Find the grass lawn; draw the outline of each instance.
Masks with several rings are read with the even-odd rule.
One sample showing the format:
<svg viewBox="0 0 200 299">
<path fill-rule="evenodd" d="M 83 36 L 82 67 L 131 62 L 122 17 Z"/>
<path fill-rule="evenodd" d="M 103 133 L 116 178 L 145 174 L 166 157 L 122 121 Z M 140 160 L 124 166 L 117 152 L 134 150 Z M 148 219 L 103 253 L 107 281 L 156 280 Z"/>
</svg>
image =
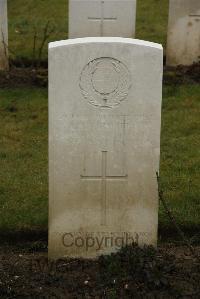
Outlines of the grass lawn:
<svg viewBox="0 0 200 299">
<path fill-rule="evenodd" d="M 47 149 L 47 123 L 48 119 L 47 110 L 47 89 L 25 88 L 23 89 L 0 89 L 0 133 L 1 137 L 0 143 L 0 230 L 47 229 L 48 192 Z M 176 217 L 177 221 L 184 227 L 192 228 L 200 226 L 200 189 L 199 185 L 200 161 L 199 115 L 200 109 L 200 85 L 164 86 L 164 92 L 162 122 L 161 151 L 161 185 L 164 195 Z M 29 60 L 33 59 L 34 36 L 36 33 L 36 56 L 41 45 L 45 26 L 49 21 L 50 30 L 54 27 L 54 32 L 50 35 L 45 44 L 42 55 L 42 59 L 47 60 L 47 42 L 67 38 L 68 26 L 68 0 L 8 0 L 9 40 L 10 57 L 16 60 L 25 59 Z M 165 49 L 166 43 L 168 12 L 168 0 L 137 0 L 137 11 L 136 38 L 162 43 Z M 161 205 L 160 207 L 159 218 L 161 228 L 170 227 L 170 223 Z"/>
<path fill-rule="evenodd" d="M 50 30 L 54 27 L 54 32 L 50 35 L 45 44 L 42 58 L 47 60 L 47 42 L 57 40 L 66 39 L 68 35 L 68 0 L 8 0 L 9 39 L 10 56 L 14 59 L 18 59 L 25 58 L 29 60 L 33 58 L 34 33 L 37 32 L 36 47 L 37 52 L 40 47 L 44 33 L 44 28 L 48 21 L 50 22 Z M 162 43 L 165 48 L 166 43 L 168 12 L 168 4 L 169 0 L 137 0 L 137 11 L 136 34 L 136 38 Z"/>
<path fill-rule="evenodd" d="M 12 90 L 8 89 L 0 90 L 0 133 L 1 137 L 0 144 L 0 230 L 42 229 L 47 229 L 48 209 L 48 177 L 47 165 L 48 161 L 47 152 L 47 93 L 46 89 L 30 88 L 25 89 L 18 89 Z M 184 227 L 195 227 L 200 226 L 200 203 L 199 199 L 200 189 L 199 187 L 200 159 L 199 151 L 200 147 L 199 128 L 200 96 L 200 85 L 183 85 L 181 86 L 172 86 L 164 87 L 164 92 L 162 122 L 161 155 L 161 183 L 165 198 L 168 202 L 176 217 L 178 222 Z M 169 221 L 164 212 L 162 206 L 160 206 L 160 215 L 159 219 L 161 227 L 166 227 L 170 226 Z"/>
<path fill-rule="evenodd" d="M 0 229 L 24 229 L 29 228 L 33 229 L 38 227 L 43 228 L 47 228 L 48 185 L 47 184 L 47 165 L 48 161 L 47 152 L 47 123 L 48 119 L 47 114 L 47 91 L 43 89 L 25 89 L 23 90 L 17 89 L 15 90 L 0 90 L 0 97 L 0 183 Z"/>
<path fill-rule="evenodd" d="M 161 150 L 161 167 L 160 171 L 161 181 L 161 185 L 166 200 L 167 200 L 179 223 L 184 227 L 192 228 L 200 225 L 200 139 L 200 117 L 200 85 L 186 85 L 178 87 L 172 86 L 168 87 L 164 87 L 162 119 Z M 160 224 L 165 227 L 169 225 L 169 222 L 162 208 L 160 210 Z"/>
</svg>

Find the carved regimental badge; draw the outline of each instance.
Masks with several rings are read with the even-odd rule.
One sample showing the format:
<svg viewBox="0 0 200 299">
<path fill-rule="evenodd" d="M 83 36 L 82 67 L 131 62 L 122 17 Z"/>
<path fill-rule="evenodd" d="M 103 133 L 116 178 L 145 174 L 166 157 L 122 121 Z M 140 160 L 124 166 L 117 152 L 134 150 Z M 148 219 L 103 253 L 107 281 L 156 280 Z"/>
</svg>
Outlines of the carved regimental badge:
<svg viewBox="0 0 200 299">
<path fill-rule="evenodd" d="M 108 57 L 103 57 L 92 60 L 83 68 L 80 78 L 80 87 L 82 94 L 87 101 L 92 105 L 103 108 L 112 108 L 120 104 L 128 95 L 129 90 L 131 85 L 131 78 L 130 73 L 127 67 L 123 63 L 116 59 Z"/>
</svg>

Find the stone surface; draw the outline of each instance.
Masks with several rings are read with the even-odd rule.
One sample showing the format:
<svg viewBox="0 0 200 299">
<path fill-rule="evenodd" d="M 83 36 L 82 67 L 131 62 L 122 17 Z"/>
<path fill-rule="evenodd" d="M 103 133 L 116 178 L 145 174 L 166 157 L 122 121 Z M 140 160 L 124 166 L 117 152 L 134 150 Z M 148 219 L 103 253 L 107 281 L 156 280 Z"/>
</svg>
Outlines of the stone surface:
<svg viewBox="0 0 200 299">
<path fill-rule="evenodd" d="M 117 250 L 122 245 L 134 241 L 140 244 L 157 244 L 158 201 L 156 173 L 159 169 L 160 135 L 162 85 L 162 68 L 163 54 L 161 45 L 132 39 L 99 37 L 100 38 L 84 38 L 50 43 L 49 48 L 49 185 L 50 189 L 49 208 L 49 258 L 56 258 L 66 256 L 91 258 Z"/>
<path fill-rule="evenodd" d="M 169 10 L 168 36 L 167 47 L 167 65 L 175 66 L 180 64 L 185 65 L 190 65 L 194 62 L 198 62 L 200 59 L 200 0 L 171 0 Z"/>
<path fill-rule="evenodd" d="M 126 37 L 135 37 L 136 6 L 136 0 L 103 0 L 105 1 L 97 0 L 69 0 L 69 30 L 68 37 L 71 38 L 103 36 Z"/>
<path fill-rule="evenodd" d="M 4 70 L 8 69 L 8 33 L 7 14 L 7 0 L 0 0 L 0 70 Z"/>
</svg>

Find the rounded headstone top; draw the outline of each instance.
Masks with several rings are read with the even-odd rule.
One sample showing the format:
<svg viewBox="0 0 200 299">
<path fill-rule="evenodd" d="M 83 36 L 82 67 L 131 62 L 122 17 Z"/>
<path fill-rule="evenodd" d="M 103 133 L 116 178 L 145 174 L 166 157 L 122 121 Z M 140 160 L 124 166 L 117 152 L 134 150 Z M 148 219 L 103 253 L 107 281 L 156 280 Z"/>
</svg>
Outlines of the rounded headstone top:
<svg viewBox="0 0 200 299">
<path fill-rule="evenodd" d="M 79 38 L 64 40 L 52 42 L 49 43 L 49 49 L 57 47 L 73 45 L 78 44 L 97 43 L 113 43 L 130 44 L 134 45 L 141 46 L 149 47 L 162 50 L 163 48 L 161 44 L 151 42 L 137 39 L 126 38 L 118 37 L 86 37 L 82 38 Z"/>
</svg>

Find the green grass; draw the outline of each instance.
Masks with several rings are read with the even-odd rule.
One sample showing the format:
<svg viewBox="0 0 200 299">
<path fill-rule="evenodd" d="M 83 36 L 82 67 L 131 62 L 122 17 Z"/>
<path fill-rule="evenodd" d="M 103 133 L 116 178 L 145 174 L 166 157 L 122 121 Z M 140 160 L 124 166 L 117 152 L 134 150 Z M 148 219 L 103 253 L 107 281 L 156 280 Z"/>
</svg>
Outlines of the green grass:
<svg viewBox="0 0 200 299">
<path fill-rule="evenodd" d="M 167 34 L 168 14 L 168 10 L 169 0 L 137 0 L 137 10 L 136 33 L 136 38 L 150 41 L 154 42 L 161 43 L 165 50 L 166 44 Z"/>
<path fill-rule="evenodd" d="M 44 33 L 44 28 L 49 20 L 50 24 L 50 29 L 54 28 L 54 32 L 50 36 L 45 44 L 43 58 L 46 59 L 47 57 L 47 42 L 59 40 L 67 38 L 68 34 L 68 4 L 67 0 L 8 0 L 9 32 L 9 48 L 12 52 L 10 53 L 12 58 L 17 59 L 24 58 L 32 59 L 33 55 L 33 48 L 35 29 L 37 33 L 36 47 L 37 51 L 40 47 Z"/>
<path fill-rule="evenodd" d="M 199 131 L 200 125 L 200 85 L 184 86 L 177 87 L 173 86 L 164 88 L 163 114 L 162 121 L 161 156 L 161 174 L 162 188 L 166 199 L 169 203 L 178 221 L 182 226 L 189 227 L 195 226 L 200 224 L 200 184 L 200 135 Z M 167 226 L 168 224 L 168 220 L 162 208 L 160 210 L 160 222 Z"/>
<path fill-rule="evenodd" d="M 68 0 L 8 0 L 9 42 L 10 56 L 14 59 L 20 60 L 21 58 L 32 59 L 33 57 L 34 32 L 36 28 L 38 38 L 37 36 L 36 46 L 37 52 L 40 47 L 43 36 L 45 24 L 50 20 L 50 28 L 54 27 L 54 31 L 50 36 L 45 44 L 44 51 L 42 57 L 43 59 L 47 59 L 47 42 L 57 40 L 66 39 L 68 35 Z M 137 0 L 137 7 L 136 38 L 161 43 L 165 46 L 166 44 L 167 24 L 168 14 L 168 0 Z"/>
<path fill-rule="evenodd" d="M 47 229 L 48 205 L 47 136 L 47 93 L 46 89 L 29 88 L 12 90 L 6 89 L 0 91 L 0 182 L 0 230 L 41 229 Z M 200 189 L 199 185 L 200 161 L 199 115 L 200 109 L 200 86 L 196 85 L 185 85 L 181 86 L 169 86 L 164 88 L 164 93 L 162 119 L 161 160 L 161 185 L 164 192 L 164 196 L 178 221 L 183 227 L 193 227 L 200 226 L 200 203 L 199 199 Z M 160 225 L 164 227 L 169 227 L 170 223 L 161 205 L 160 207 Z"/>
<path fill-rule="evenodd" d="M 48 159 L 47 154 L 47 94 L 46 90 L 38 89 L 25 89 L 23 90 L 18 89 L 14 90 L 0 90 L 0 134 L 1 135 L 0 144 L 0 228 L 13 229 L 29 228 L 33 229 L 38 228 L 47 228 L 47 223 L 48 190 L 47 181 L 47 163 Z"/>
</svg>

